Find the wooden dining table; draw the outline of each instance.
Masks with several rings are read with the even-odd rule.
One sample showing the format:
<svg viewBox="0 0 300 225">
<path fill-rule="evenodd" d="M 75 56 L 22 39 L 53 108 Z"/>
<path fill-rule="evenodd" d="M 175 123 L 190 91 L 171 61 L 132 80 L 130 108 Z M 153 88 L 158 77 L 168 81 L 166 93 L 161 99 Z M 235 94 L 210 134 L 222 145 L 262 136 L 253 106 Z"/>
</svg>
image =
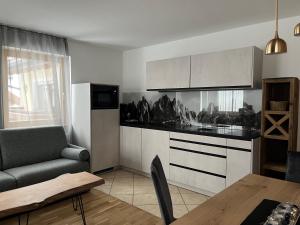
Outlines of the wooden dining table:
<svg viewBox="0 0 300 225">
<path fill-rule="evenodd" d="M 271 178 L 252 174 L 245 177 L 240 180 L 208 200 L 187 214 L 173 222 L 172 225 L 240 225 L 254 209 L 261 203 L 263 199 L 268 199 L 283 202 L 290 202 L 299 205 L 300 203 L 300 184 Z"/>
</svg>

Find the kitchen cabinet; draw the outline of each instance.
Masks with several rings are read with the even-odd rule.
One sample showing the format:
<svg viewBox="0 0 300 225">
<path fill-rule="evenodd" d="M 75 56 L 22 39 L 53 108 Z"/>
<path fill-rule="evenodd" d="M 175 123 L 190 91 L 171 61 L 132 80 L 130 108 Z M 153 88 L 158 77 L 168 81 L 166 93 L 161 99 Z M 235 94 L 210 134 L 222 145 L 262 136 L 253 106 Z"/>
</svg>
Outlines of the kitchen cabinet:
<svg viewBox="0 0 300 225">
<path fill-rule="evenodd" d="M 169 133 L 168 131 L 164 131 L 148 129 L 142 129 L 142 171 L 146 173 L 150 174 L 150 169 L 152 161 L 156 155 L 158 155 L 162 163 L 163 168 L 167 179 L 168 177 L 169 179 Z"/>
<path fill-rule="evenodd" d="M 255 46 L 222 51 L 210 53 L 206 53 L 189 56 L 146 62 L 146 84 L 147 90 L 181 89 L 189 88 L 194 89 L 221 88 L 261 88 L 261 81 L 263 57 L 263 51 Z"/>
<path fill-rule="evenodd" d="M 227 164 L 226 183 L 226 187 L 227 187 L 234 183 L 245 176 L 251 173 L 252 173 L 252 142 L 250 141 L 245 141 L 228 139 L 227 142 Z"/>
<path fill-rule="evenodd" d="M 212 195 L 221 191 L 225 188 L 226 180 L 226 138 L 209 137 L 207 136 L 170 132 L 170 180 L 177 184 L 182 185 L 186 188 L 190 188 L 196 190 L 205 194 Z"/>
<path fill-rule="evenodd" d="M 228 149 L 227 154 L 227 166 L 226 183 L 226 187 L 227 187 L 234 183 L 245 176 L 251 173 L 251 152 L 247 152 L 236 150 L 234 150 Z"/>
<path fill-rule="evenodd" d="M 184 57 L 174 58 L 148 62 L 146 64 L 146 86 L 147 90 L 166 89 L 172 89 L 189 88 L 190 80 L 190 56 L 186 56 Z"/>
<path fill-rule="evenodd" d="M 248 47 L 218 52 L 204 54 L 200 54 L 191 56 L 191 79 L 190 88 L 205 88 L 222 87 L 227 88 L 233 87 L 238 87 L 259 88 L 261 84 L 262 64 L 263 51 L 255 47 Z"/>
<path fill-rule="evenodd" d="M 141 171 L 142 169 L 142 129 L 140 128 L 121 126 L 120 133 L 121 137 L 120 144 L 120 164 L 125 167 Z"/>
</svg>

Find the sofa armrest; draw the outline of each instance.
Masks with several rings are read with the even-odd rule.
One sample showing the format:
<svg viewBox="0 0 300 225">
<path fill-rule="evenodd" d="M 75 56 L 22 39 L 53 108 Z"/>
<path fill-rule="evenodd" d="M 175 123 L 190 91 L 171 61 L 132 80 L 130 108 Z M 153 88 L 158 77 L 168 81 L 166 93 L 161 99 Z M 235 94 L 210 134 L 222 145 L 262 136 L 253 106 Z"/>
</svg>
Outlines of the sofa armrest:
<svg viewBox="0 0 300 225">
<path fill-rule="evenodd" d="M 88 151 L 85 148 L 70 144 L 68 144 L 68 147 L 64 148 L 61 153 L 61 156 L 64 158 L 76 160 L 81 161 L 88 161 L 90 157 L 90 155 Z"/>
</svg>

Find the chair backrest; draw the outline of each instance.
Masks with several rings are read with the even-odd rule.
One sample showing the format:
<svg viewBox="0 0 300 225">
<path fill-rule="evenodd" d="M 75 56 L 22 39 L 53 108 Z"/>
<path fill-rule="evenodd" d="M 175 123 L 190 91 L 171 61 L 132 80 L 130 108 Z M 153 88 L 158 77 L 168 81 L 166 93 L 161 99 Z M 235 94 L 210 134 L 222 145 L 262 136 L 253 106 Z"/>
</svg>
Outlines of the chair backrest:
<svg viewBox="0 0 300 225">
<path fill-rule="evenodd" d="M 300 152 L 288 152 L 287 167 L 286 180 L 294 182 L 300 183 Z"/>
<path fill-rule="evenodd" d="M 63 148 L 67 147 L 67 141 L 65 133 L 63 127 L 59 126 L 53 126 L 49 127 L 24 128 L 10 129 L 0 129 L 0 142 L 2 161 L 2 170 L 31 164 L 57 159 L 61 157 L 60 155 Z"/>
<path fill-rule="evenodd" d="M 167 225 L 173 222 L 175 219 L 173 215 L 173 209 L 171 197 L 168 185 L 162 165 L 160 160 L 158 156 L 156 156 L 153 160 L 151 166 L 151 175 L 154 185 L 159 204 L 162 218 L 165 224 Z"/>
</svg>

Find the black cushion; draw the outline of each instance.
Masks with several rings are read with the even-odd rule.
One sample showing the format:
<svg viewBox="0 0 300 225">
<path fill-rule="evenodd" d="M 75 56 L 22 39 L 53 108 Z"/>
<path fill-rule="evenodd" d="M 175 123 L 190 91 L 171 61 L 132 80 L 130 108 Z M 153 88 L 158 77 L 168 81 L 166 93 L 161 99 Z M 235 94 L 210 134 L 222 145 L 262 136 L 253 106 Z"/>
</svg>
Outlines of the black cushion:
<svg viewBox="0 0 300 225">
<path fill-rule="evenodd" d="M 175 219 L 173 215 L 173 209 L 171 197 L 168 185 L 162 165 L 160 160 L 158 156 L 156 156 L 153 160 L 151 166 L 151 175 L 154 185 L 159 204 L 162 218 L 165 224 L 167 225 L 175 221 Z"/>
<path fill-rule="evenodd" d="M 54 160 L 34 164 L 13 168 L 3 171 L 14 178 L 17 183 L 17 187 L 22 187 L 30 185 L 49 180 L 66 173 L 76 173 L 90 170 L 89 169 L 89 162 L 85 161 L 72 160 L 68 159 L 58 159 Z"/>
<path fill-rule="evenodd" d="M 1 171 L 0 172 L 0 192 L 8 191 L 9 190 L 13 189 L 17 187 L 16 183 L 16 179 L 12 176 L 8 174 Z"/>
<path fill-rule="evenodd" d="M 288 152 L 288 156 L 287 165 L 288 166 L 286 176 L 286 180 L 294 182 L 300 183 L 300 152 Z"/>
</svg>

